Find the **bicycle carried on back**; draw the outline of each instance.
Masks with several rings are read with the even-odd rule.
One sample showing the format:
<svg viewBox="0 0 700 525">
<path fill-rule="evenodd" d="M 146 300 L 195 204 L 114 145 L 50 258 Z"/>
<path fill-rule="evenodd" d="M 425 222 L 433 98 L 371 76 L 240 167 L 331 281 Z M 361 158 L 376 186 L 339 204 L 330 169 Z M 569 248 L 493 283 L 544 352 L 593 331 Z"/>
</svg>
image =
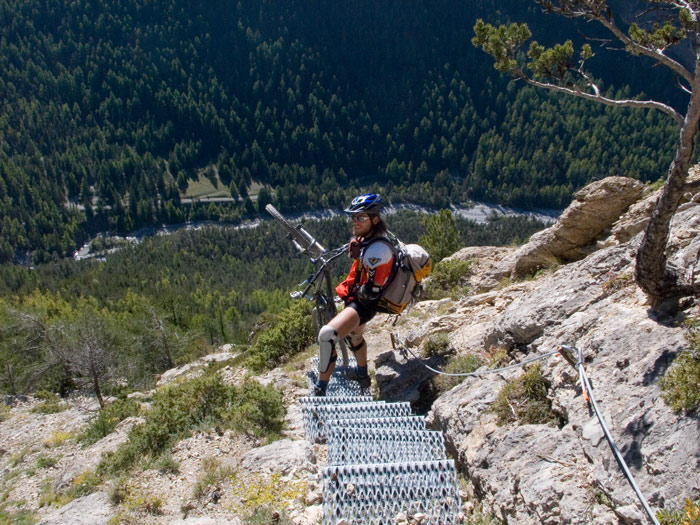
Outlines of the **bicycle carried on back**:
<svg viewBox="0 0 700 525">
<path fill-rule="evenodd" d="M 312 311 L 312 319 L 314 332 L 317 336 L 320 328 L 329 322 L 337 313 L 334 298 L 334 290 L 329 265 L 333 261 L 347 252 L 348 245 L 346 244 L 334 250 L 327 250 L 307 231 L 301 225 L 293 226 L 272 204 L 268 204 L 265 209 L 286 229 L 289 237 L 298 251 L 308 256 L 316 268 L 299 286 L 303 286 L 302 290 L 295 291 L 290 294 L 293 299 L 304 298 L 314 303 Z M 346 342 L 342 339 L 339 343 L 344 367 L 349 365 Z"/>
</svg>

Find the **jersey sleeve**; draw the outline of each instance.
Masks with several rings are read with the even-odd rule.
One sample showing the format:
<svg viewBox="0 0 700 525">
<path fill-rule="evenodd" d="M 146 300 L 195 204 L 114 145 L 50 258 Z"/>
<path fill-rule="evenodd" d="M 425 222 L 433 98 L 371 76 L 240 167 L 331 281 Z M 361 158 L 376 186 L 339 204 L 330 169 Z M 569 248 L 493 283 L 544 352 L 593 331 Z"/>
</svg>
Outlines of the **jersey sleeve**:
<svg viewBox="0 0 700 525">
<path fill-rule="evenodd" d="M 357 260 L 355 260 L 346 279 L 341 282 L 336 288 L 336 293 L 343 301 L 347 303 L 351 298 L 356 279 L 357 267 Z"/>
</svg>

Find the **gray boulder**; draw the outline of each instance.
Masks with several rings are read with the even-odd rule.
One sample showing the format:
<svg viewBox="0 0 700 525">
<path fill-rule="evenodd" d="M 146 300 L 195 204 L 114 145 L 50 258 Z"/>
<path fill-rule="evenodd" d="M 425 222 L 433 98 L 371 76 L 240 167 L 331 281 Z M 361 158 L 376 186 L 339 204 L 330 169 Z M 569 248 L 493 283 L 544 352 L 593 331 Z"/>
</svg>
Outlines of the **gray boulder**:
<svg viewBox="0 0 700 525">
<path fill-rule="evenodd" d="M 115 513 L 109 503 L 108 498 L 104 493 L 97 492 L 87 496 L 76 499 L 45 517 L 39 523 L 39 525 L 105 525 L 111 520 Z"/>
<path fill-rule="evenodd" d="M 498 280 L 506 275 L 512 278 L 523 278 L 542 268 L 550 267 L 561 262 L 568 262 L 581 259 L 596 249 L 596 242 L 620 217 L 630 206 L 641 198 L 645 186 L 638 181 L 627 177 L 608 177 L 585 187 L 574 195 L 574 200 L 561 215 L 555 225 L 533 235 L 530 240 L 499 264 L 488 274 L 491 279 Z"/>
<path fill-rule="evenodd" d="M 253 449 L 242 456 L 239 467 L 249 472 L 268 473 L 279 473 L 286 474 L 305 471 L 310 472 L 315 471 L 315 459 L 313 447 L 307 440 L 300 440 L 282 439 L 263 447 Z"/>
</svg>

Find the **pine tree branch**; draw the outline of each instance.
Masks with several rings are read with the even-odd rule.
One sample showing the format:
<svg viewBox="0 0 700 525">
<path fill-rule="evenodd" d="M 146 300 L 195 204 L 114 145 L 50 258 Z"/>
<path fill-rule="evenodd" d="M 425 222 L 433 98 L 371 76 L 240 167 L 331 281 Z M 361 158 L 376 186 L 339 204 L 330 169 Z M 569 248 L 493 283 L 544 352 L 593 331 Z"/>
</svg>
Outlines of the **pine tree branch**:
<svg viewBox="0 0 700 525">
<path fill-rule="evenodd" d="M 679 125 L 683 124 L 684 120 L 683 116 L 672 107 L 666 104 L 653 100 L 613 99 L 601 95 L 599 91 L 595 85 L 591 84 L 594 94 L 584 92 L 577 88 L 563 86 L 556 84 L 539 81 L 529 77 L 521 69 L 517 69 L 512 72 L 517 77 L 531 85 L 570 95 L 615 107 L 629 107 L 636 108 L 657 109 L 671 116 Z"/>
</svg>

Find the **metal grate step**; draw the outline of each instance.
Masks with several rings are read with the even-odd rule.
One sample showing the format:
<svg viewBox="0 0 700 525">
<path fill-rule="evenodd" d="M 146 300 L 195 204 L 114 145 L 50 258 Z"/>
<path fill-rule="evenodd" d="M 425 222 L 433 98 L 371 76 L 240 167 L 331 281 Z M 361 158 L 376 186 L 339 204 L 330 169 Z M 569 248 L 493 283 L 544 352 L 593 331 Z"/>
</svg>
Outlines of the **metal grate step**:
<svg viewBox="0 0 700 525">
<path fill-rule="evenodd" d="M 345 370 L 356 367 L 356 362 L 354 357 L 350 357 L 349 362 L 347 366 L 336 366 L 330 380 L 327 391 L 327 397 L 344 396 L 358 396 L 370 394 L 370 389 L 362 389 L 358 383 L 354 381 L 350 381 L 345 378 Z M 310 393 L 313 393 L 313 388 L 318 378 L 317 368 L 318 366 L 318 358 L 313 359 L 312 371 L 307 372 L 307 383 Z"/>
<path fill-rule="evenodd" d="M 325 405 L 334 405 L 354 403 L 368 403 L 373 402 L 373 398 L 370 396 L 339 396 L 319 397 L 310 395 L 310 396 L 301 397 L 300 400 L 302 407 L 306 407 L 310 408 L 314 406 Z"/>
<path fill-rule="evenodd" d="M 393 403 L 375 402 L 363 403 L 336 404 L 326 405 L 302 406 L 302 410 L 305 431 L 310 440 L 314 442 L 327 438 L 332 420 L 343 419 L 373 417 L 391 417 L 411 415 L 410 403 L 406 402 Z"/>
<path fill-rule="evenodd" d="M 329 434 L 328 441 L 328 465 L 344 465 L 370 463 L 388 463 L 422 461 L 441 460 L 447 459 L 442 433 L 437 431 L 396 430 L 379 428 L 366 428 L 362 429 L 346 427 L 333 427 Z"/>
<path fill-rule="evenodd" d="M 454 463 L 448 460 L 439 461 L 341 466 L 331 466 L 323 469 L 323 495 L 324 503 L 323 524 L 336 524 L 342 519 L 351 524 L 376 525 L 396 522 L 396 517 L 402 512 L 408 515 L 425 514 L 425 520 L 420 523 L 435 524 L 456 524 L 460 505 Z"/>
<path fill-rule="evenodd" d="M 411 415 L 409 416 L 387 417 L 373 417 L 354 419 L 345 419 L 329 420 L 328 425 L 332 427 L 372 428 L 392 429 L 413 430 L 426 430 L 425 417 Z"/>
</svg>

